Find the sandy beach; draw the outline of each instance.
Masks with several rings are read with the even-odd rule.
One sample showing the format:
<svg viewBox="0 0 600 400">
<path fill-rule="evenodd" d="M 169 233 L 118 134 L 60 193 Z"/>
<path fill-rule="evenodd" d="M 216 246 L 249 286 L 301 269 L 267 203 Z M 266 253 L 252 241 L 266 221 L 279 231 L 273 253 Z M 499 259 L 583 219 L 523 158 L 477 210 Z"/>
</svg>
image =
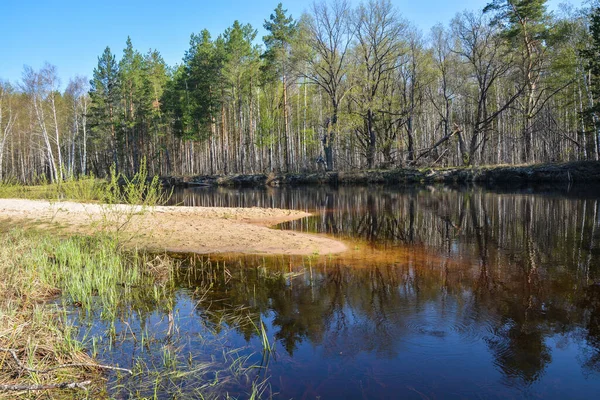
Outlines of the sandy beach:
<svg viewBox="0 0 600 400">
<path fill-rule="evenodd" d="M 315 254 L 324 255 L 344 252 L 347 248 L 344 243 L 322 236 L 289 231 L 277 230 L 269 227 L 279 223 L 302 218 L 311 215 L 305 212 L 279 209 L 250 208 L 176 207 L 159 206 L 144 208 L 138 206 L 93 204 L 69 202 L 56 202 L 16 199 L 0 199 L 0 220 L 5 224 L 18 226 L 26 224 L 43 229 L 53 229 L 65 234 L 93 234 L 100 231 L 118 231 L 121 239 L 128 245 L 159 251 L 191 252 L 205 254 L 214 253 L 267 254 L 308 255 Z"/>
</svg>

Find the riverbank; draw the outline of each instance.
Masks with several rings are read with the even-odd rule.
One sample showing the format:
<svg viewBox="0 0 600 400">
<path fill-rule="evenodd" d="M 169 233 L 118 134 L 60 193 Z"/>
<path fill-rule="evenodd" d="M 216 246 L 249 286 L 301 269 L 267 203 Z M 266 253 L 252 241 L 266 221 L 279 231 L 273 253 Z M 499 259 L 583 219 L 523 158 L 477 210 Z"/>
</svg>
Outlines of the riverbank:
<svg viewBox="0 0 600 400">
<path fill-rule="evenodd" d="M 247 208 L 171 207 L 160 206 L 143 208 L 139 206 L 89 204 L 70 202 L 57 202 L 16 199 L 0 199 L 0 221 L 9 224 L 28 225 L 57 231 L 66 234 L 92 234 L 104 231 L 117 234 L 125 244 L 154 251 L 164 251 L 208 254 L 213 253 L 320 255 L 339 253 L 346 250 L 346 246 L 342 243 L 323 236 L 271 229 L 268 227 L 284 222 L 305 217 L 311 215 L 305 212 L 279 209 Z"/>
<path fill-rule="evenodd" d="M 144 283 L 153 284 L 156 280 L 151 270 L 156 264 L 153 259 L 126 253 L 109 237 L 98 236 L 86 238 L 74 236 L 65 240 L 47 232 L 9 228 L 0 234 L 0 342 L 0 399 L 31 398 L 106 398 L 105 375 L 109 372 L 132 374 L 130 370 L 121 368 L 117 365 L 102 365 L 97 362 L 88 340 L 80 340 L 79 329 L 69 321 L 69 315 L 75 308 L 84 309 L 91 314 L 99 310 L 108 315 L 123 305 L 123 295 L 127 289 Z M 171 266 L 163 262 L 161 274 L 168 274 Z"/>
<path fill-rule="evenodd" d="M 360 171 L 274 174 L 254 174 L 179 176 L 164 177 L 162 181 L 165 186 L 185 187 L 206 186 L 253 187 L 268 186 L 295 185 L 317 185 L 321 184 L 340 185 L 434 183 L 454 184 L 459 183 L 502 184 L 512 183 L 525 184 L 539 183 L 570 182 L 582 183 L 587 182 L 600 182 L 600 162 L 592 161 L 580 161 L 576 162 L 528 165 L 508 165 L 469 167 L 437 168 L 406 168 L 391 170 L 378 170 Z"/>
</svg>

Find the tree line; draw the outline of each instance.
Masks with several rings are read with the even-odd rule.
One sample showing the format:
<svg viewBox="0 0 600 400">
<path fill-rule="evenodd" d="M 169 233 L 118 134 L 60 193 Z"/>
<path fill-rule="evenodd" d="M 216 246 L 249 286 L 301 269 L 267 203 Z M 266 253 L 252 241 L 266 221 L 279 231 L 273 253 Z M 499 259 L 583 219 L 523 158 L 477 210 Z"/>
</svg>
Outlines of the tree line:
<svg viewBox="0 0 600 400">
<path fill-rule="evenodd" d="M 444 166 L 526 163 L 600 159 L 600 4 L 580 9 L 564 8 L 559 13 L 549 13 L 544 0 L 494 0 L 481 10 L 460 12 L 447 25 L 438 24 L 425 34 L 404 18 L 389 0 L 373 0 L 354 6 L 344 0 L 314 3 L 309 10 L 295 20 L 280 3 L 264 23 L 265 34 L 260 45 L 256 28 L 238 21 L 215 38 L 206 30 L 191 35 L 190 46 L 179 65 L 168 66 L 158 51 L 138 52 L 128 37 L 120 59 L 107 47 L 99 57 L 91 79 L 72 77 L 62 92 L 56 68 L 48 63 L 38 70 L 26 66 L 20 83 L 0 82 L 0 178 L 31 182 L 41 178 L 53 181 L 84 175 L 105 176 L 112 166 L 122 173 L 133 174 L 145 161 L 151 173 L 160 175 L 251 173 L 274 171 L 298 172 L 429 165 Z"/>
</svg>

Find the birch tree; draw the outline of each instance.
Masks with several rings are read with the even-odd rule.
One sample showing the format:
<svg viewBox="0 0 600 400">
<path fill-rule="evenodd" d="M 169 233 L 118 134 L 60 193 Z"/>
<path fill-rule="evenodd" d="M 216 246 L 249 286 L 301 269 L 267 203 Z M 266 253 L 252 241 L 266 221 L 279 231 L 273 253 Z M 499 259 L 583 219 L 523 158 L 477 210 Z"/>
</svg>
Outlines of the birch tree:
<svg viewBox="0 0 600 400">
<path fill-rule="evenodd" d="M 5 145 L 12 132 L 17 116 L 16 111 L 13 111 L 12 101 L 13 89 L 11 85 L 7 82 L 0 81 L 0 156 L 0 183 L 4 178 L 3 162 L 5 151 Z"/>
<path fill-rule="evenodd" d="M 23 90 L 28 96 L 34 112 L 35 119 L 44 143 L 47 163 L 51 181 L 56 182 L 59 178 L 57 164 L 52 145 L 47 123 L 48 119 L 45 107 L 45 102 L 48 96 L 48 84 L 47 80 L 43 78 L 41 74 L 28 66 L 25 66 L 22 81 L 22 86 Z"/>
</svg>

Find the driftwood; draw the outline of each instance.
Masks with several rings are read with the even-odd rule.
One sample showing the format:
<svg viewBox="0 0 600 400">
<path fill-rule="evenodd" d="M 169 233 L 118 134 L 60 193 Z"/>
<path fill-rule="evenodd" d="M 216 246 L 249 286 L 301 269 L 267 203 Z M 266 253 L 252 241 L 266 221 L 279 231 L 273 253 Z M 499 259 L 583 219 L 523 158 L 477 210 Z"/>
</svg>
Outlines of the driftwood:
<svg viewBox="0 0 600 400">
<path fill-rule="evenodd" d="M 28 367 L 21 362 L 17 355 L 17 350 L 6 348 L 0 348 L 0 351 L 9 353 L 10 354 L 20 370 L 38 374 L 46 374 L 60 369 L 71 368 L 98 368 L 108 370 L 121 371 L 133 375 L 133 372 L 129 369 L 93 363 L 75 363 L 58 365 L 58 366 L 42 370 Z M 57 389 L 86 389 L 87 386 L 91 384 L 91 381 L 85 381 L 81 382 L 65 382 L 56 384 L 28 385 L 0 385 L 0 391 L 33 391 Z"/>
<path fill-rule="evenodd" d="M 16 350 L 12 349 L 4 348 L 0 348 L 0 351 L 8 352 L 12 357 L 15 361 L 20 369 L 28 372 L 41 374 L 45 374 L 59 369 L 83 367 L 88 368 L 96 368 L 126 372 L 131 375 L 134 373 L 129 369 L 105 365 L 92 363 L 79 363 L 65 364 L 50 368 L 45 370 L 41 370 L 30 368 L 23 364 L 18 357 Z"/>
<path fill-rule="evenodd" d="M 36 391 L 56 389 L 82 389 L 87 390 L 87 386 L 91 384 L 91 381 L 87 381 L 79 382 L 66 382 L 57 384 L 35 385 L 8 385 L 0 384 L 0 391 Z"/>
</svg>

